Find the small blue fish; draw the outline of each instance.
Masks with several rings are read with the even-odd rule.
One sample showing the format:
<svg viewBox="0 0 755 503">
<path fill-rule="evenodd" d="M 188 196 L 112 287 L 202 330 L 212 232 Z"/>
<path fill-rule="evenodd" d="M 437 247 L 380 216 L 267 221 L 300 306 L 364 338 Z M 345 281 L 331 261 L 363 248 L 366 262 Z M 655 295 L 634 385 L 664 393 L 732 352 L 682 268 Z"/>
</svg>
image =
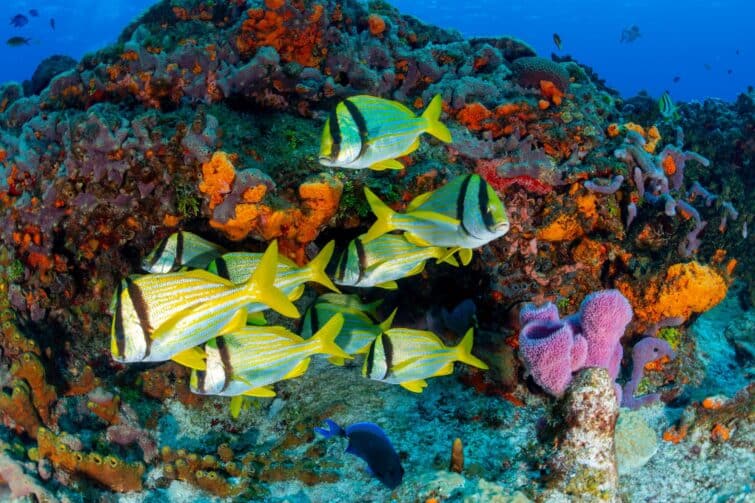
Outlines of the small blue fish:
<svg viewBox="0 0 755 503">
<path fill-rule="evenodd" d="M 30 16 L 34 17 L 38 17 L 39 15 L 39 13 L 37 9 L 31 9 L 28 11 Z"/>
<path fill-rule="evenodd" d="M 50 26 L 53 31 L 55 30 L 55 19 L 53 18 L 51 18 L 49 24 L 50 22 Z"/>
<path fill-rule="evenodd" d="M 10 19 L 10 24 L 15 27 L 21 27 L 25 26 L 28 22 L 29 21 L 28 19 L 25 15 L 21 14 L 17 14 L 11 18 Z"/>
<path fill-rule="evenodd" d="M 322 434 L 326 439 L 336 436 L 342 436 L 348 438 L 349 442 L 346 452 L 361 458 L 367 463 L 369 471 L 379 480 L 390 489 L 394 489 L 401 484 L 404 472 L 400 459 L 384 431 L 374 423 L 368 422 L 355 423 L 344 430 L 331 419 L 325 419 L 328 428 L 314 428 L 314 432 Z"/>
</svg>

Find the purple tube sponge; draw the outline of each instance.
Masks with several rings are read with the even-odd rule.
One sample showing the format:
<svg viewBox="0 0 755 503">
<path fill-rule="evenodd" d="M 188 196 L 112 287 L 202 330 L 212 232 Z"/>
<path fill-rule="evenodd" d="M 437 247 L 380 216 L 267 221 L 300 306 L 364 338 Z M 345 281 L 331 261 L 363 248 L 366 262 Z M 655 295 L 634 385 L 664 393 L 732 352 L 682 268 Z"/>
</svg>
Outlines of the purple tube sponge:
<svg viewBox="0 0 755 503">
<path fill-rule="evenodd" d="M 633 369 L 631 379 L 625 385 L 623 391 L 622 406 L 634 409 L 653 403 L 661 397 L 659 393 L 646 394 L 640 397 L 634 396 L 640 381 L 643 377 L 645 365 L 665 356 L 671 359 L 675 358 L 675 353 L 666 341 L 653 337 L 645 337 L 638 342 L 634 347 L 632 351 Z"/>
<path fill-rule="evenodd" d="M 625 178 L 621 175 L 617 175 L 612 178 L 610 182 L 606 184 L 600 184 L 593 180 L 589 180 L 584 183 L 585 188 L 593 192 L 604 194 L 612 194 L 619 190 Z"/>
<path fill-rule="evenodd" d="M 633 312 L 628 300 L 617 290 L 603 290 L 588 295 L 582 303 L 580 310 L 580 318 L 582 329 L 582 333 L 587 342 L 587 354 L 584 366 L 593 367 L 602 367 L 607 369 L 612 378 L 617 378 L 623 352 L 619 341 L 632 318 Z"/>
<path fill-rule="evenodd" d="M 572 352 L 574 345 L 574 335 L 570 325 L 559 321 L 552 321 L 535 319 L 524 326 L 520 332 L 519 339 L 520 356 L 533 379 L 543 390 L 552 395 L 561 397 L 571 382 L 573 369 Z"/>
</svg>

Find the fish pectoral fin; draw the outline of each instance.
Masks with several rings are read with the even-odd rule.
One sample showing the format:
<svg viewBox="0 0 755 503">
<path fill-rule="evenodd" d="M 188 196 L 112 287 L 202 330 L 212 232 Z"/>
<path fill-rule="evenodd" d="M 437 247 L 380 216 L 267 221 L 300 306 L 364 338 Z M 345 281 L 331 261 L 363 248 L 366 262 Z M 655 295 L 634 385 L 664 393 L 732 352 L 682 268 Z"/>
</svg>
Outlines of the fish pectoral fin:
<svg viewBox="0 0 755 503">
<path fill-rule="evenodd" d="M 400 382 L 400 386 L 412 392 L 417 393 L 422 393 L 425 387 L 427 387 L 427 382 L 424 380 L 416 380 L 414 381 L 409 381 L 401 383 Z"/>
<path fill-rule="evenodd" d="M 463 248 L 459 250 L 459 257 L 461 261 L 462 265 L 466 266 L 470 263 L 473 255 L 473 250 L 469 248 Z"/>
<path fill-rule="evenodd" d="M 385 160 L 379 161 L 369 166 L 369 168 L 373 170 L 380 171 L 389 169 L 394 170 L 399 170 L 404 169 L 404 165 L 398 161 L 394 159 L 387 159 Z"/>
<path fill-rule="evenodd" d="M 398 289 L 398 285 L 396 281 L 387 281 L 374 285 L 377 287 L 390 290 L 396 290 Z"/>
<path fill-rule="evenodd" d="M 432 246 L 432 244 L 414 234 L 408 232 L 404 234 L 404 236 L 408 242 L 420 247 L 427 247 Z"/>
<path fill-rule="evenodd" d="M 248 397 L 271 398 L 276 396 L 275 391 L 271 387 L 267 386 L 259 387 L 245 391 L 241 396 Z"/>
<path fill-rule="evenodd" d="M 192 369 L 201 370 L 206 370 L 206 353 L 199 347 L 193 347 L 172 356 L 172 360 L 181 365 Z"/>
<path fill-rule="evenodd" d="M 292 379 L 300 376 L 304 374 L 307 370 L 310 362 L 310 358 L 306 358 L 300 362 L 287 374 L 282 379 Z"/>
<path fill-rule="evenodd" d="M 267 320 L 263 311 L 259 311 L 257 312 L 247 313 L 247 317 L 246 322 L 249 325 L 259 326 L 263 326 L 267 324 Z"/>
<path fill-rule="evenodd" d="M 432 195 L 434 191 L 432 191 L 416 196 L 408 205 L 406 209 L 407 212 L 412 211 L 416 209 L 426 202 Z"/>
</svg>

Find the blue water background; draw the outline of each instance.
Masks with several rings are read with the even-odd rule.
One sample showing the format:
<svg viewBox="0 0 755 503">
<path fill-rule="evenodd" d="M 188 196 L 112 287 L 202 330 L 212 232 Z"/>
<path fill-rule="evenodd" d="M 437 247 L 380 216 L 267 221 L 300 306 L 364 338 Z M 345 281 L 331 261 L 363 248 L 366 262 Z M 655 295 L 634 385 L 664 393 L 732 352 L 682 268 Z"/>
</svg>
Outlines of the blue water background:
<svg viewBox="0 0 755 503">
<path fill-rule="evenodd" d="M 573 56 L 594 69 L 625 97 L 644 89 L 656 97 L 668 89 L 675 100 L 701 99 L 712 96 L 732 100 L 749 85 L 755 84 L 755 0 L 702 1 L 698 0 L 632 0 L 620 1 L 598 0 L 482 0 L 472 1 L 450 0 L 391 0 L 392 5 L 427 22 L 458 30 L 466 36 L 493 36 L 508 34 L 518 37 L 533 46 L 540 55 L 549 56 L 552 51 Z M 0 81 L 29 79 L 40 59 L 55 53 L 67 54 L 77 59 L 87 52 L 94 51 L 115 40 L 122 29 L 153 2 L 149 0 L 82 0 L 52 1 L 4 0 L 0 8 L 5 20 L 0 19 L 0 35 L 3 41 L 14 35 L 32 38 L 32 45 L 15 48 L 3 44 L 0 49 Z M 10 17 L 19 12 L 27 14 L 30 8 L 38 9 L 41 15 L 22 28 L 14 28 L 7 23 Z M 630 45 L 619 42 L 622 29 L 633 24 L 639 25 L 642 36 Z M 553 32 L 560 33 L 564 49 L 557 51 L 552 39 Z M 56 21 L 56 31 L 51 30 L 48 22 L 52 16 Z"/>
</svg>

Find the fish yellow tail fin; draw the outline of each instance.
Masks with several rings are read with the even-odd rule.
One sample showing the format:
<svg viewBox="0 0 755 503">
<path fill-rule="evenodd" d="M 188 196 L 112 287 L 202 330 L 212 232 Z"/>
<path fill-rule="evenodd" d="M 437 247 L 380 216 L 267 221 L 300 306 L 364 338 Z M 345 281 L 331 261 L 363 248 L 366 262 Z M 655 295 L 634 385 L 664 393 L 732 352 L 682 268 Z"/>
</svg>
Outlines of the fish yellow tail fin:
<svg viewBox="0 0 755 503">
<path fill-rule="evenodd" d="M 488 370 L 488 365 L 473 355 L 471 353 L 473 345 L 473 328 L 470 328 L 466 333 L 460 343 L 454 348 L 455 352 L 455 356 L 457 360 L 468 365 L 476 367 L 484 370 Z"/>
<path fill-rule="evenodd" d="M 338 336 L 344 323 L 343 314 L 337 313 L 326 323 L 307 342 L 312 345 L 312 352 L 350 360 L 352 356 L 342 350 L 335 342 L 336 337 Z"/>
<path fill-rule="evenodd" d="M 452 140 L 451 134 L 447 127 L 439 121 L 442 110 L 442 99 L 440 93 L 433 98 L 421 117 L 427 121 L 426 131 L 433 136 L 446 143 L 450 143 Z"/>
<path fill-rule="evenodd" d="M 367 201 L 378 220 L 371 226 L 367 233 L 359 237 L 363 243 L 367 243 L 372 240 L 395 229 L 392 219 L 395 212 L 390 208 L 373 193 L 366 185 L 364 189 Z"/>
<path fill-rule="evenodd" d="M 331 260 L 335 246 L 335 241 L 329 241 L 323 248 L 306 266 L 309 272 L 309 276 L 310 280 L 320 284 L 335 292 L 340 293 L 340 291 L 333 283 L 326 273 L 325 270 Z"/>
<path fill-rule="evenodd" d="M 261 259 L 257 267 L 245 286 L 245 292 L 252 296 L 256 300 L 264 304 L 287 317 L 296 318 L 300 316 L 298 310 L 282 291 L 274 286 L 274 282 L 277 271 L 278 253 L 277 241 L 273 241 L 268 247 Z"/>
</svg>

